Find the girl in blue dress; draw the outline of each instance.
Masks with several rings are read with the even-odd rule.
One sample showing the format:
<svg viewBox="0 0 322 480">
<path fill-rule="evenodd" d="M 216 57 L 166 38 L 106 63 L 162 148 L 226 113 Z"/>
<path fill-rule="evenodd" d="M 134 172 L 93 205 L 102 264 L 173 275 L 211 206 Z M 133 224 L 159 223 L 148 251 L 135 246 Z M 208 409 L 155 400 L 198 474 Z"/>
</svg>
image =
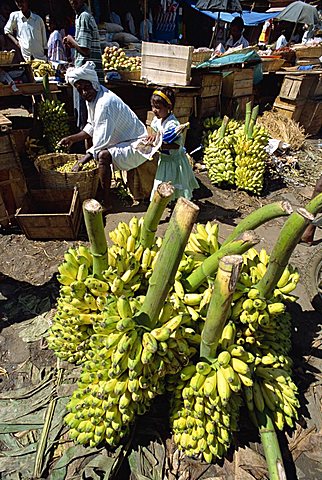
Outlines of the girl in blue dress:
<svg viewBox="0 0 322 480">
<path fill-rule="evenodd" d="M 159 184 L 163 182 L 171 182 L 175 189 L 174 198 L 184 197 L 191 200 L 193 190 L 199 187 L 198 183 L 195 177 L 188 159 L 184 146 L 184 139 L 180 131 L 180 123 L 172 112 L 175 102 L 175 96 L 173 90 L 168 87 L 162 87 L 155 90 L 151 98 L 151 104 L 152 110 L 155 116 L 151 123 L 151 128 L 156 132 L 160 132 L 163 138 L 157 170 L 151 195 L 151 200 Z"/>
</svg>

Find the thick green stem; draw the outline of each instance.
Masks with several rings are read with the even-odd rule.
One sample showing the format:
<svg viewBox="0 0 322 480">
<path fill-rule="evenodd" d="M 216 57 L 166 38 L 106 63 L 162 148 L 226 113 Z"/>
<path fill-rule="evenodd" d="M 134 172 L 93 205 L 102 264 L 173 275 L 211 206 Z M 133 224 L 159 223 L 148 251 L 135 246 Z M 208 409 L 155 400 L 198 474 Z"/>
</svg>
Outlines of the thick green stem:
<svg viewBox="0 0 322 480">
<path fill-rule="evenodd" d="M 239 255 L 245 252 L 259 242 L 259 238 L 251 230 L 243 233 L 240 239 L 229 243 L 229 244 L 222 247 L 216 252 L 209 257 L 195 270 L 188 276 L 184 283 L 185 289 L 188 292 L 193 292 L 206 281 L 207 277 L 214 276 L 218 268 L 219 262 L 220 259 L 227 255 Z"/>
<path fill-rule="evenodd" d="M 263 224 L 275 218 L 282 216 L 286 216 L 291 214 L 293 210 L 289 202 L 285 201 L 281 201 L 266 205 L 254 211 L 242 220 L 240 222 L 234 229 L 230 235 L 226 238 L 222 245 L 223 246 L 229 243 L 234 240 L 238 237 L 244 232 L 248 230 L 254 230 Z"/>
<path fill-rule="evenodd" d="M 249 125 L 247 133 L 248 139 L 254 138 L 253 137 L 253 131 L 259 111 L 259 106 L 257 106 L 253 108 Z"/>
<path fill-rule="evenodd" d="M 252 109 L 251 104 L 252 106 L 251 102 L 248 102 L 246 105 L 245 123 L 245 125 L 244 129 L 245 135 L 247 135 L 250 121 Z"/>
<path fill-rule="evenodd" d="M 103 216 L 102 214 L 103 210 L 99 202 L 93 199 L 88 199 L 83 202 L 83 211 L 86 228 L 90 244 L 90 249 L 93 256 L 93 275 L 98 278 L 102 278 L 102 272 L 108 268 L 107 243 L 104 230 L 103 220 Z"/>
<path fill-rule="evenodd" d="M 193 226 L 199 212 L 199 208 L 191 202 L 181 197 L 178 200 L 170 220 L 153 273 L 149 281 L 149 285 L 146 296 L 137 320 L 139 323 L 147 325 L 153 328 L 156 323 L 169 291 L 174 282 L 176 273 Z"/>
<path fill-rule="evenodd" d="M 306 210 L 304 209 L 298 209 L 298 212 L 295 212 L 288 218 L 280 232 L 279 236 L 271 253 L 267 269 L 263 277 L 257 285 L 260 295 L 264 298 L 270 298 L 271 295 L 284 270 L 288 263 L 290 258 L 304 231 L 308 224 L 313 221 L 314 215 Z M 322 202 L 322 193 L 319 198 Z"/>
<path fill-rule="evenodd" d="M 224 116 L 221 126 L 219 130 L 219 138 L 224 138 L 227 126 L 229 122 L 229 118 L 226 116 Z"/>
<path fill-rule="evenodd" d="M 272 480 L 287 480 L 282 457 L 277 436 L 273 423 L 269 415 L 265 412 L 260 415 L 259 422 L 259 428 L 260 434 L 265 456 L 268 469 L 269 479 Z"/>
<path fill-rule="evenodd" d="M 207 313 L 205 324 L 201 334 L 200 357 L 206 358 L 211 361 L 215 358 L 217 346 L 227 319 L 229 315 L 233 294 L 235 290 L 243 260 L 242 255 L 230 255 L 222 258 L 219 262 L 218 272 L 214 283 L 214 287 Z"/>
<path fill-rule="evenodd" d="M 145 248 L 149 248 L 153 245 L 156 231 L 160 221 L 162 215 L 167 205 L 171 199 L 174 193 L 174 188 L 169 181 L 169 183 L 164 182 L 159 185 L 149 206 L 144 218 L 144 222 L 142 227 L 140 241 L 141 245 Z"/>
</svg>

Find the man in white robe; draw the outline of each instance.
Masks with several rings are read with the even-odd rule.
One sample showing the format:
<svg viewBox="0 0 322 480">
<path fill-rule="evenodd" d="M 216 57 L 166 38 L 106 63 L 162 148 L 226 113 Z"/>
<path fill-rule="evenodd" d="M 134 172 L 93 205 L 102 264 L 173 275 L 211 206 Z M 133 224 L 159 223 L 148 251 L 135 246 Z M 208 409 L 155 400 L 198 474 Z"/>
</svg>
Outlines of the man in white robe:
<svg viewBox="0 0 322 480">
<path fill-rule="evenodd" d="M 137 167 L 150 159 L 150 154 L 138 150 L 138 139 L 143 139 L 148 136 L 146 128 L 133 111 L 115 94 L 99 84 L 94 62 L 86 62 L 82 67 L 67 69 L 66 80 L 73 85 L 86 102 L 88 111 L 88 122 L 82 131 L 64 138 L 59 143 L 69 148 L 72 144 L 92 138 L 93 145 L 82 159 L 77 162 L 72 170 L 77 171 L 92 158 L 98 160 L 100 183 L 103 196 L 103 202 L 106 208 L 110 208 L 111 165 L 117 169 L 127 171 Z"/>
</svg>

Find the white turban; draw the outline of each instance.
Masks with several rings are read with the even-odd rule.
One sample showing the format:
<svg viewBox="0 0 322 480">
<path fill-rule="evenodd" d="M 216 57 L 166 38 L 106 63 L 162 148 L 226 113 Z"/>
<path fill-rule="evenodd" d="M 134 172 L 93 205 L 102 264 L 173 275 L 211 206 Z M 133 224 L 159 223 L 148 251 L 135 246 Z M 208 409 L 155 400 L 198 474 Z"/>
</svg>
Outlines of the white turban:
<svg viewBox="0 0 322 480">
<path fill-rule="evenodd" d="M 93 88 L 98 91 L 100 87 L 97 74 L 95 70 L 95 63 L 92 61 L 88 61 L 80 67 L 71 67 L 67 69 L 65 76 L 65 80 L 73 86 L 79 80 L 86 80 L 92 83 Z"/>
</svg>

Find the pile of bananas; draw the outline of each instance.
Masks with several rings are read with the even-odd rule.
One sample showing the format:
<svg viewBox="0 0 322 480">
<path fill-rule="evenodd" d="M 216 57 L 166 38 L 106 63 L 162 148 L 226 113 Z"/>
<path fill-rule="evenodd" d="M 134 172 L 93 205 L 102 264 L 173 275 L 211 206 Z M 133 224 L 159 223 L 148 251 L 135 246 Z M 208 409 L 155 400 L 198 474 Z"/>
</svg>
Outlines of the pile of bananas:
<svg viewBox="0 0 322 480">
<path fill-rule="evenodd" d="M 32 60 L 31 62 L 27 62 L 31 64 L 31 67 L 34 77 L 43 77 L 46 73 L 50 76 L 54 76 L 55 75 L 55 71 L 50 63 L 47 62 L 43 60 Z"/>
<path fill-rule="evenodd" d="M 104 70 L 111 71 L 115 70 L 132 71 L 136 71 L 141 69 L 141 56 L 128 57 L 124 49 L 113 46 L 114 47 L 106 47 L 102 56 L 102 62 Z"/>
<path fill-rule="evenodd" d="M 44 139 L 48 149 L 48 152 L 61 152 L 65 150 L 58 143 L 62 138 L 70 134 L 68 119 L 68 115 L 65 109 L 64 103 L 58 100 L 52 100 L 46 99 L 45 101 L 39 103 L 39 117 L 43 124 L 44 134 Z"/>
<path fill-rule="evenodd" d="M 265 163 L 267 156 L 265 149 L 268 143 L 269 135 L 263 126 L 255 125 L 252 138 L 248 139 L 242 129 L 238 133 L 234 147 L 236 155 L 235 160 L 236 167 L 235 174 L 235 181 L 238 188 L 249 191 L 257 195 L 261 194 L 263 186 L 265 169 L 266 164 Z"/>
<path fill-rule="evenodd" d="M 201 455 L 208 463 L 224 455 L 231 442 L 232 434 L 237 429 L 240 407 L 244 402 L 255 422 L 258 413 L 268 410 L 278 428 L 282 429 L 285 423 L 292 425 L 298 409 L 297 390 L 291 376 L 292 363 L 289 356 L 291 321 L 285 310 L 285 301 L 293 301 L 297 298 L 291 295 L 299 279 L 298 273 L 290 267 L 286 268 L 270 298 L 261 299 L 256 285 L 265 273 L 270 258 L 264 249 L 258 252 L 252 247 L 245 256 L 241 275 L 234 294 L 230 317 L 222 333 L 215 359 L 211 362 L 199 360 L 197 354 L 200 344 L 202 331 L 213 288 L 213 278 L 209 278 L 193 293 L 185 292 L 185 279 L 207 258 L 220 248 L 217 223 L 198 224 L 190 236 L 173 285 L 161 311 L 156 326 L 152 329 L 140 325 L 135 318 L 141 308 L 162 242 L 162 238 L 156 238 L 153 247 L 144 249 L 140 242 L 143 219 L 133 217 L 128 223 L 122 222 L 109 234 L 113 243 L 108 250 L 108 268 L 103 273 L 103 281 L 93 277 L 91 252 L 83 245 L 65 252 L 65 260 L 59 267 L 58 281 L 62 284 L 55 317 L 47 339 L 50 346 L 60 358 L 82 365 L 80 380 L 67 407 L 69 411 L 65 419 L 70 428 L 70 437 L 78 443 L 94 447 L 103 441 L 114 448 L 127 433 L 136 416 L 144 414 L 156 396 L 167 391 L 172 394 L 171 421 L 175 444 L 188 455 Z"/>
<path fill-rule="evenodd" d="M 72 172 L 72 169 L 75 164 L 75 161 L 69 161 L 64 164 L 59 166 L 55 166 L 55 170 L 62 173 L 68 173 Z M 93 159 L 91 160 L 82 166 L 81 171 L 88 171 L 97 168 L 97 162 Z"/>
<path fill-rule="evenodd" d="M 226 135 L 222 137 L 219 130 L 217 130 L 208 137 L 209 146 L 204 149 L 204 162 L 207 168 L 209 177 L 212 183 L 222 185 L 220 184 L 234 185 L 235 181 L 235 167 L 234 152 L 232 148 L 234 140 L 234 134 Z"/>
<path fill-rule="evenodd" d="M 202 143 L 205 148 L 210 145 L 208 144 L 216 139 L 216 133 L 222 124 L 222 119 L 219 117 L 209 117 L 204 120 L 203 124 L 204 130 L 202 134 Z M 228 135 L 232 135 L 238 130 L 240 126 L 240 122 L 233 119 L 230 119 L 227 126 L 226 131 Z"/>
</svg>

